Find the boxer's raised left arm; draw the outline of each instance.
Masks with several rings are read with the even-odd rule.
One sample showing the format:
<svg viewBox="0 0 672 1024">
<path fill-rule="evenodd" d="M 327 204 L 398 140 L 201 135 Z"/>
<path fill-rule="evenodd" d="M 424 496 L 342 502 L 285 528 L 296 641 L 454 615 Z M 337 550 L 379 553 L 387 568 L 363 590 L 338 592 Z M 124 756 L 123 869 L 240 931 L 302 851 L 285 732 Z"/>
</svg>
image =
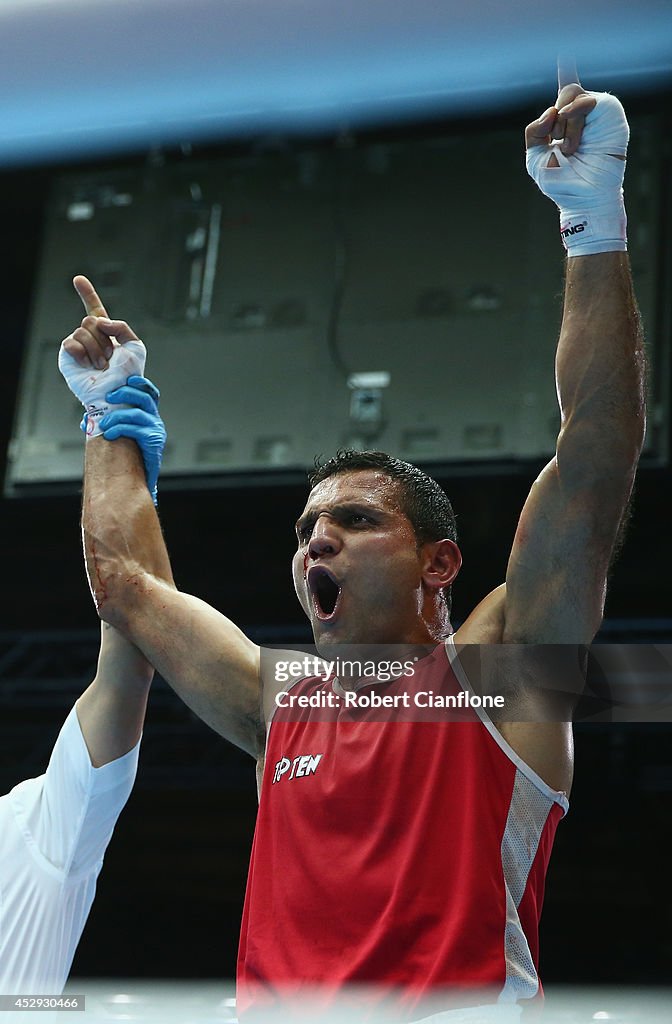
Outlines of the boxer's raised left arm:
<svg viewBox="0 0 672 1024">
<path fill-rule="evenodd" d="M 539 184 L 559 204 L 563 225 L 563 207 L 571 206 L 574 226 L 585 221 L 589 242 L 577 251 L 568 248 L 564 309 L 556 360 L 556 382 L 561 414 L 561 425 L 554 457 L 534 483 L 520 518 L 507 570 L 504 642 L 533 643 L 590 643 L 600 625 L 604 606 L 607 574 L 621 521 L 629 499 L 645 429 L 645 362 L 642 333 L 625 246 L 625 219 L 616 206 L 623 193 L 613 180 L 623 173 L 624 159 L 611 139 L 589 170 L 593 179 L 589 189 L 571 183 L 572 168 L 551 139 L 558 117 L 557 107 L 552 109 L 527 128 L 527 141 L 537 162 L 543 161 Z M 600 112 L 600 96 L 596 107 L 591 96 L 576 86 L 573 101 L 584 116 L 586 109 Z M 594 138 L 589 135 L 591 112 L 583 134 L 590 144 L 577 152 L 580 174 L 585 174 Z"/>
</svg>

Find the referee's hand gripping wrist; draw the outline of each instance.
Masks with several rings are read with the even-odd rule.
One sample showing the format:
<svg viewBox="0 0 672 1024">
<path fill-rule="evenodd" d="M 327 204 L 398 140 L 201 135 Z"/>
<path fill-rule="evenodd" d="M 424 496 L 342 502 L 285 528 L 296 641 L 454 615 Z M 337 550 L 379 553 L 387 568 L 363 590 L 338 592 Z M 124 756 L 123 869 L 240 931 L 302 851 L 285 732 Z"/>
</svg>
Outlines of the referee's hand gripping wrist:
<svg viewBox="0 0 672 1024">
<path fill-rule="evenodd" d="M 160 391 L 149 379 L 138 375 L 131 375 L 126 384 L 106 394 L 107 401 L 112 404 L 112 410 L 101 418 L 99 425 L 105 439 L 111 441 L 121 437 L 129 438 L 135 441 L 140 449 L 144 463 L 147 485 L 156 506 L 158 497 L 158 480 L 167 434 L 158 407 Z"/>
<path fill-rule="evenodd" d="M 152 381 L 143 376 L 131 375 L 126 384 L 105 395 L 110 411 L 102 416 L 98 423 L 99 431 L 106 440 L 111 441 L 124 437 L 136 441 L 142 455 L 147 485 L 155 506 L 158 502 L 158 480 L 167 434 L 158 406 L 160 391 Z M 88 415 L 85 413 L 80 424 L 82 431 L 87 433 Z"/>
</svg>

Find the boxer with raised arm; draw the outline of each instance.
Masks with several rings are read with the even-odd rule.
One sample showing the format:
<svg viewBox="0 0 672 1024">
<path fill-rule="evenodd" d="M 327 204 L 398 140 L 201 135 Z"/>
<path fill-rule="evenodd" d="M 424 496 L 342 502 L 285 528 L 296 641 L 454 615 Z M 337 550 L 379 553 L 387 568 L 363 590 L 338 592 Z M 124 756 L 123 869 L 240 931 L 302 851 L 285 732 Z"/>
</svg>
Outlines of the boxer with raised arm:
<svg viewBox="0 0 672 1024">
<path fill-rule="evenodd" d="M 218 611 L 176 589 L 155 511 L 147 495 L 140 452 L 129 439 L 106 443 L 107 393 L 144 369 L 145 348 L 126 322 L 110 319 L 90 281 L 74 279 L 88 315 L 62 345 L 60 368 L 96 423 L 87 442 L 83 525 L 88 573 L 99 614 L 129 636 L 192 708 L 222 734 L 266 764 L 241 933 L 238 992 L 240 1019 L 266 1021 L 277 997 L 299 996 L 316 986 L 321 1007 L 352 984 L 375 985 L 359 1004 L 360 1019 L 415 1021 L 457 1005 L 495 1004 L 513 1018 L 520 1003 L 538 995 L 538 927 L 546 869 L 557 823 L 565 811 L 572 778 L 571 701 L 545 714 L 543 693 L 525 687 L 540 645 L 590 644 L 602 618 L 608 567 L 641 450 L 645 418 L 643 345 L 627 257 L 622 187 L 629 128 L 617 99 L 563 83 L 556 103 L 527 127 L 528 171 L 560 208 L 561 233 L 568 255 L 563 318 L 555 363 L 561 422 L 555 455 L 532 486 L 513 543 L 504 584 L 485 597 L 453 635 L 449 619 L 450 587 L 461 566 L 452 510 L 442 488 L 415 467 L 380 453 L 342 452 L 315 473 L 306 507 L 296 523 L 295 588 L 325 660 L 346 645 L 393 649 L 397 658 L 425 651 L 410 680 L 312 676 L 293 683 L 296 696 L 337 695 L 340 703 L 323 714 L 298 716 L 275 709 L 281 684 L 260 670 L 260 650 Z M 496 724 L 480 712 L 467 721 L 384 717 L 349 707 L 346 694 L 436 693 L 449 696 L 469 690 L 469 652 L 478 644 L 516 652 L 512 713 Z M 540 713 L 519 714 L 532 702 Z"/>
</svg>

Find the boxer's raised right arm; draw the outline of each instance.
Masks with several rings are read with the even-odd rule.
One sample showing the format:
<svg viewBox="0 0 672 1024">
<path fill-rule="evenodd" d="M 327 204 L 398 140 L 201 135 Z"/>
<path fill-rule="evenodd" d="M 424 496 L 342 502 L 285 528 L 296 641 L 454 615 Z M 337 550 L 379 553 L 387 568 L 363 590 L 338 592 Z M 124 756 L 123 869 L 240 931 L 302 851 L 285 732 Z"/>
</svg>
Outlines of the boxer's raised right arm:
<svg viewBox="0 0 672 1024">
<path fill-rule="evenodd" d="M 110 442 L 100 436 L 87 438 L 86 446 L 82 528 L 85 557 L 90 586 L 99 615 L 130 638 L 190 708 L 219 733 L 258 758 L 264 743 L 259 680 L 259 649 L 231 621 L 200 600 L 176 590 L 159 521 L 146 484 L 144 465 L 135 442 L 123 438 Z M 122 321 L 92 320 L 106 312 L 91 285 L 80 278 L 78 289 L 89 314 L 85 331 L 77 330 L 63 344 L 64 350 L 82 366 L 89 365 L 90 372 L 107 375 L 108 370 L 96 367 L 96 346 L 105 353 L 105 335 L 115 338 L 120 348 L 136 337 Z M 116 385 L 110 372 L 110 389 Z M 114 369 L 114 354 L 108 366 Z"/>
<path fill-rule="evenodd" d="M 87 440 L 82 525 L 85 558 L 91 590 L 100 617 L 115 626 L 136 644 L 150 662 L 192 710 L 218 732 L 256 757 L 263 748 L 259 677 L 259 649 L 232 622 L 201 600 L 176 590 L 159 522 L 145 480 L 144 465 L 135 443 L 125 439 L 109 442 L 100 437 Z"/>
</svg>

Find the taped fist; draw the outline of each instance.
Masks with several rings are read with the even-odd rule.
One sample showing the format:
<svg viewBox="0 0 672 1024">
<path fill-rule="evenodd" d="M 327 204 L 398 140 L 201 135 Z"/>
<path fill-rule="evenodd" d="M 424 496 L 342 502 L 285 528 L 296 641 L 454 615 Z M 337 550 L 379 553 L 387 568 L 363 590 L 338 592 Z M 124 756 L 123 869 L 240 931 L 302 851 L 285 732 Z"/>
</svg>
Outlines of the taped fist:
<svg viewBox="0 0 672 1024">
<path fill-rule="evenodd" d="M 554 201 L 560 210 L 561 235 L 569 256 L 627 249 L 626 221 L 622 187 L 629 134 L 627 119 L 620 101 L 609 93 L 587 93 L 578 86 L 568 86 L 560 95 L 558 102 L 568 97 L 569 102 L 549 109 L 526 129 L 527 156 L 526 161 L 527 170 L 542 192 Z M 567 88 L 578 92 L 567 94 Z"/>
<path fill-rule="evenodd" d="M 99 423 L 101 417 L 110 409 L 105 396 L 110 391 L 125 384 L 130 375 L 143 376 L 146 358 L 145 345 L 121 322 L 92 317 L 85 317 L 80 328 L 62 342 L 59 352 L 58 365 L 68 387 L 84 406 L 87 414 L 87 436 L 92 437 L 101 433 Z M 96 364 L 92 364 L 90 351 L 94 343 L 98 347 L 98 335 L 105 337 L 110 342 L 109 357 L 95 354 Z M 119 337 L 127 333 L 132 336 L 120 342 Z"/>
</svg>

